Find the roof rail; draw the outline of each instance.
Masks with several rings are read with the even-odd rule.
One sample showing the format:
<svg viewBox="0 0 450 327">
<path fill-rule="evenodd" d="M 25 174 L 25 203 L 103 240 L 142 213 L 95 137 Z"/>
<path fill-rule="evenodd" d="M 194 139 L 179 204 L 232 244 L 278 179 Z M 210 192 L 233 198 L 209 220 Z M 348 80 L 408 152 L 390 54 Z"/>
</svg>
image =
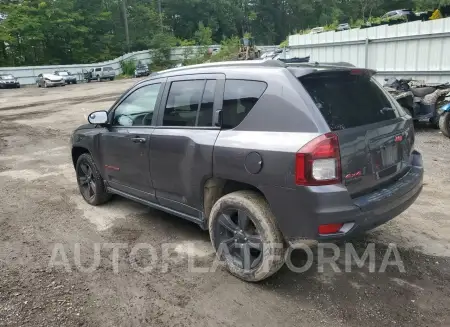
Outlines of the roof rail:
<svg viewBox="0 0 450 327">
<path fill-rule="evenodd" d="M 323 68 L 356 68 L 356 66 L 352 64 L 347 62 L 327 63 L 311 62 L 307 62 L 303 63 L 299 62 L 300 63 L 286 63 L 285 65 L 288 67 L 304 66 L 308 67 Z"/>
<path fill-rule="evenodd" d="M 184 66 L 165 70 L 158 72 L 158 74 L 163 74 L 163 73 L 180 71 L 201 68 L 225 67 L 230 66 L 254 66 L 277 67 L 288 67 L 284 63 L 278 60 L 244 60 L 240 61 L 226 61 L 200 64 Z"/>
</svg>

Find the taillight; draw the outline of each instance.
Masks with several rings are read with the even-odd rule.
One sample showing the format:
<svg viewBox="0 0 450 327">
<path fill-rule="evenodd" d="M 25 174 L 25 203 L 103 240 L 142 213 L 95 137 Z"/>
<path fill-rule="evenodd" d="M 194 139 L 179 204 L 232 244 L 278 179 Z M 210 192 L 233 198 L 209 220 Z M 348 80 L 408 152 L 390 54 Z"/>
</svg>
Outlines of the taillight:
<svg viewBox="0 0 450 327">
<path fill-rule="evenodd" d="M 297 185 L 315 186 L 324 185 L 336 184 L 341 182 L 341 167 L 339 145 L 339 141 L 337 135 L 333 133 L 327 133 L 312 140 L 299 150 L 296 155 L 296 174 L 295 176 Z"/>
</svg>

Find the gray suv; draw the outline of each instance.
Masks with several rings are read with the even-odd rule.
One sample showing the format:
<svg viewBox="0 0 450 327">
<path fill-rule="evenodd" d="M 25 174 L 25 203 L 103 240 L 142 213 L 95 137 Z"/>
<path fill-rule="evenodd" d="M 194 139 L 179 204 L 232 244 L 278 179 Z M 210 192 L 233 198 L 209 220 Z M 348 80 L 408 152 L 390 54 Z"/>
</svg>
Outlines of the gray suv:
<svg viewBox="0 0 450 327">
<path fill-rule="evenodd" d="M 415 201 L 422 189 L 423 171 L 421 154 L 414 149 L 414 130 L 412 120 L 391 96 L 383 90 L 373 77 L 374 71 L 338 66 L 322 69 L 310 66 L 292 67 L 281 62 L 268 60 L 203 64 L 172 69 L 154 74 L 125 92 L 108 111 L 98 111 L 88 115 L 89 124 L 79 127 L 72 135 L 72 156 L 80 191 L 85 200 L 92 205 L 100 205 L 116 194 L 189 220 L 208 230 L 216 252 L 231 273 L 246 281 L 260 281 L 275 273 L 283 265 L 286 246 L 302 239 L 330 240 L 346 238 L 383 224 L 401 213 Z"/>
</svg>

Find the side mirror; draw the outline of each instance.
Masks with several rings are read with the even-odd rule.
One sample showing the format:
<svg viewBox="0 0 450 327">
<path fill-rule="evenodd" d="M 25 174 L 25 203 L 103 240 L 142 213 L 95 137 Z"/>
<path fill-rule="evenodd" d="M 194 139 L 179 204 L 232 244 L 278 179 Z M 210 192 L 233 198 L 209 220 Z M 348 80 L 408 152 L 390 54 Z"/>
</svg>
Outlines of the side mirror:
<svg viewBox="0 0 450 327">
<path fill-rule="evenodd" d="M 108 120 L 108 113 L 105 111 L 98 111 L 91 113 L 88 117 L 88 122 L 91 124 L 107 124 Z"/>
</svg>

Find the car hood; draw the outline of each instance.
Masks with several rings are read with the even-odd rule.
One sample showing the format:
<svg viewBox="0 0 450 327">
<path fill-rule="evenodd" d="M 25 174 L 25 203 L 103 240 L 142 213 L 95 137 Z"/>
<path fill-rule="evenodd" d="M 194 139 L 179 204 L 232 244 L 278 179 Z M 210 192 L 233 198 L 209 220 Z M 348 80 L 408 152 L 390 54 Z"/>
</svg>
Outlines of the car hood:
<svg viewBox="0 0 450 327">
<path fill-rule="evenodd" d="M 51 74 L 45 74 L 44 73 L 43 78 L 48 79 L 54 81 L 60 81 L 62 78 L 63 77 Z"/>
</svg>

